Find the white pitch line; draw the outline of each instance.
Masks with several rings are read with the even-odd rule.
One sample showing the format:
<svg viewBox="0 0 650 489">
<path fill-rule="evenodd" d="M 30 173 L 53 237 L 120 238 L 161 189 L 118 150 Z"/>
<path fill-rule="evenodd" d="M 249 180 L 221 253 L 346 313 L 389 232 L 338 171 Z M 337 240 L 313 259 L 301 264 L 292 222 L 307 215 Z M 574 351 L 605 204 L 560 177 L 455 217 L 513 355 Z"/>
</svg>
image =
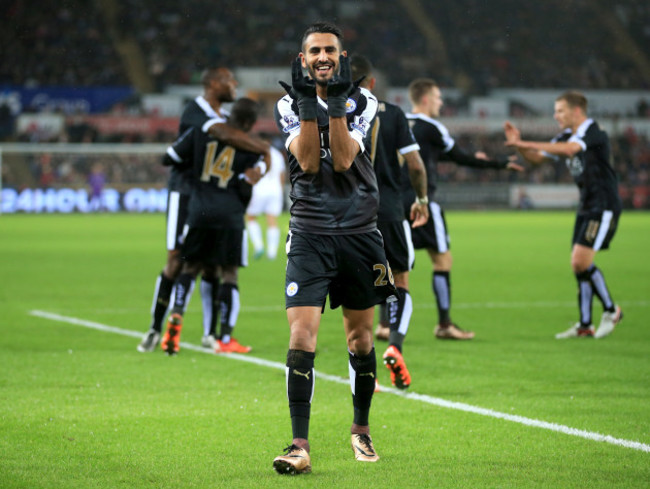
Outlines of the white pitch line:
<svg viewBox="0 0 650 489">
<path fill-rule="evenodd" d="M 598 433 L 578 429 L 558 424 L 500 412 L 471 405 L 447 400 L 413 392 L 407 392 L 393 388 L 381 386 L 381 392 L 396 395 L 407 399 L 419 401 L 429 404 L 500 419 L 533 427 L 545 429 L 598 442 L 602 442 L 650 453 L 650 445 L 639 442 L 622 439 Z M 29 315 L 51 320 L 85 327 L 105 332 L 127 336 L 141 338 L 143 333 L 124 329 L 95 322 L 38 310 L 31 310 Z M 222 357 L 285 371 L 285 363 L 275 362 L 248 355 L 230 353 Z M 340 384 L 349 385 L 348 379 L 316 371 L 316 377 Z M 203 353 L 214 354 L 212 350 L 188 343 L 180 342 L 182 348 Z"/>
</svg>

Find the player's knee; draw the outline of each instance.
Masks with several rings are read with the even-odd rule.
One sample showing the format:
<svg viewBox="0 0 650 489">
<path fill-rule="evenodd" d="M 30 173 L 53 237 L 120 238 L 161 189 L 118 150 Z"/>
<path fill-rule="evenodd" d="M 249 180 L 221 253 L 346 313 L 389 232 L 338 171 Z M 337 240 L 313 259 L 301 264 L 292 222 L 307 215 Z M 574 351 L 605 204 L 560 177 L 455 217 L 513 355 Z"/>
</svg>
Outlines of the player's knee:
<svg viewBox="0 0 650 489">
<path fill-rule="evenodd" d="M 292 323 L 290 326 L 290 348 L 293 349 L 315 352 L 317 336 L 313 329 L 302 324 L 298 323 Z"/>
<path fill-rule="evenodd" d="M 586 256 L 582 254 L 578 253 L 573 253 L 571 257 L 571 267 L 574 274 L 579 274 L 586 271 L 591 265 L 592 261 L 591 256 Z"/>
<path fill-rule="evenodd" d="M 356 355 L 367 355 L 373 349 L 373 344 L 372 327 L 368 328 L 355 328 L 348 333 L 347 341 L 349 350 Z"/>
</svg>

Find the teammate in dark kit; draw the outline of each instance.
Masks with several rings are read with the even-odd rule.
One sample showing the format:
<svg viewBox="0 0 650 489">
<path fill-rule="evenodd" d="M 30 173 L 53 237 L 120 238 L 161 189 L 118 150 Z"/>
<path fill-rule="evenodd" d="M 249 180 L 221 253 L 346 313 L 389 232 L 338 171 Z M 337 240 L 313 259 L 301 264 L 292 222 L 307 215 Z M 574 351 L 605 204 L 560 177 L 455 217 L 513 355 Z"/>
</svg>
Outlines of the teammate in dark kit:
<svg viewBox="0 0 650 489">
<path fill-rule="evenodd" d="M 347 53 L 342 49 L 342 35 L 338 26 L 318 21 L 309 27 L 302 38 L 302 51 L 292 65 L 292 85 L 283 84 L 288 93 L 276 104 L 275 115 L 289 155 L 289 174 L 291 186 L 290 228 L 287 244 L 288 257 L 285 294 L 290 337 L 287 359 L 287 391 L 293 438 L 285 453 L 274 459 L 273 466 L 279 474 L 297 474 L 311 472 L 308 436 L 314 380 L 314 360 L 321 317 L 328 294 L 331 309 L 342 305 L 347 344 L 354 413 L 351 431 L 352 446 L 356 460 L 371 462 L 379 460 L 370 438 L 369 415 L 376 377 L 376 361 L 372 332 L 375 306 L 396 292 L 376 221 L 379 197 L 376 178 L 367 149 L 367 133 L 377 110 L 377 99 L 368 91 L 352 83 Z M 310 76 L 303 76 L 302 68 L 306 68 Z"/>
<path fill-rule="evenodd" d="M 390 303 L 382 303 L 380 307 L 380 322 L 376 335 L 390 342 L 382 357 L 385 365 L 390 371 L 392 384 L 401 389 L 408 388 L 411 383 L 411 376 L 403 356 L 403 342 L 408 330 L 412 311 L 412 301 L 409 293 L 408 278 L 414 263 L 414 253 L 409 222 L 404 218 L 402 206 L 402 165 L 406 165 L 410 183 L 417 195 L 409 210 L 413 228 L 425 224 L 428 218 L 426 171 L 419 153 L 419 147 L 409 127 L 403 111 L 398 106 L 379 100 L 378 112 L 370 130 L 371 138 L 370 153 L 377 178 L 380 197 L 377 226 L 382 234 L 387 258 L 393 271 L 398 300 Z M 360 86 L 372 91 L 376 83 L 372 65 L 368 59 L 359 55 L 353 55 L 350 61 L 353 80 L 364 78 Z"/>
<path fill-rule="evenodd" d="M 441 339 L 468 340 L 474 338 L 474 333 L 462 329 L 452 321 L 450 314 L 451 302 L 451 279 L 452 257 L 449 244 L 449 237 L 444 212 L 441 207 L 435 200 L 435 192 L 437 184 L 437 165 L 440 160 L 452 161 L 456 164 L 479 168 L 494 168 L 521 171 L 522 167 L 512 161 L 487 159 L 482 153 L 471 155 L 458 147 L 445 126 L 438 119 L 443 103 L 440 90 L 435 81 L 427 78 L 413 80 L 409 86 L 409 96 L 412 106 L 412 111 L 406 115 L 416 140 L 420 146 L 420 153 L 426 167 L 430 216 L 427 223 L 411 232 L 415 249 L 426 249 L 433 265 L 432 287 L 438 308 L 438 323 L 434 330 L 435 337 Z M 404 211 L 408 217 L 415 194 L 411 187 L 404 181 Z"/>
<path fill-rule="evenodd" d="M 616 231 L 622 207 L 617 184 L 617 179 L 612 165 L 609 138 L 606 132 L 601 129 L 597 122 L 587 116 L 587 99 L 582 93 L 569 90 L 555 100 L 554 117 L 562 131 L 549 142 L 522 141 L 519 130 L 510 122 L 504 124 L 507 145 L 515 148 L 527 161 L 537 164 L 563 157 L 580 191 L 580 202 L 577 212 L 572 241 L 571 265 L 578 283 L 579 322 L 567 330 L 556 335 L 557 339 L 580 337 L 590 337 L 601 338 L 610 334 L 623 316 L 621 308 L 613 301 L 601 270 L 594 263 L 596 251 L 608 249 Z M 596 330 L 592 323 L 592 302 L 594 292 L 602 303 L 603 311 L 599 326 Z"/>
<path fill-rule="evenodd" d="M 247 264 L 244 227 L 244 214 L 251 193 L 250 186 L 259 180 L 265 163 L 259 161 L 262 155 L 235 149 L 192 125 L 167 151 L 166 164 L 175 165 L 185 165 L 190 161 L 193 186 L 181 255 L 184 262 L 182 271 L 176 282 L 176 293 L 167 328 L 161 342 L 161 348 L 169 354 L 178 353 L 183 316 L 188 296 L 198 273 L 203 269 L 203 279 L 222 281 L 218 297 L 221 307 L 221 334 L 215 347 L 217 352 L 248 353 L 251 347 L 242 346 L 231 335 L 239 312 L 238 268 Z M 241 98 L 234 104 L 227 124 L 244 131 L 249 131 L 257 120 L 259 108 L 256 102 L 247 98 Z"/>
<path fill-rule="evenodd" d="M 182 261 L 180 257 L 181 239 L 187 217 L 189 201 L 192 188 L 191 177 L 191 162 L 183 165 L 172 166 L 168 184 L 167 221 L 166 236 L 167 258 L 166 264 L 156 281 L 151 312 L 152 320 L 149 329 L 138 346 L 138 352 L 153 352 L 161 340 L 162 323 L 169 305 L 174 283 L 181 271 Z M 227 124 L 227 114 L 222 107 L 223 103 L 235 101 L 237 83 L 231 71 L 224 67 L 205 69 L 201 76 L 203 95 L 198 96 L 187 104 L 181 116 L 179 126 L 179 136 L 192 126 L 238 149 L 264 154 L 266 163 L 270 165 L 270 148 L 269 143 Z M 201 284 L 201 292 L 203 307 L 204 335 L 202 341 L 204 347 L 215 348 L 216 313 L 219 284 L 203 277 Z"/>
</svg>

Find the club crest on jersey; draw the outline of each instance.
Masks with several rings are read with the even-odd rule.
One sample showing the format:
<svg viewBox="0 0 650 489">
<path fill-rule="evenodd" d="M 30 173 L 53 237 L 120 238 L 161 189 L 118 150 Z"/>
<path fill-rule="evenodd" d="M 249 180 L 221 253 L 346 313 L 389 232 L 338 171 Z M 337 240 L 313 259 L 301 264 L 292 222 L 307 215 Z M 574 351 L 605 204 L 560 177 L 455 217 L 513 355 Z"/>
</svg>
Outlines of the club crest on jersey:
<svg viewBox="0 0 650 489">
<path fill-rule="evenodd" d="M 288 133 L 292 131 L 294 129 L 300 126 L 300 121 L 298 117 L 294 116 L 289 116 L 285 115 L 283 118 L 284 125 L 283 130 L 283 132 Z"/>
<path fill-rule="evenodd" d="M 351 98 L 348 98 L 346 102 L 346 113 L 351 113 L 355 111 L 357 107 L 356 101 Z"/>
<path fill-rule="evenodd" d="M 291 297 L 295 296 L 298 291 L 298 285 L 296 282 L 292 282 L 287 285 L 286 292 L 287 296 Z"/>
</svg>

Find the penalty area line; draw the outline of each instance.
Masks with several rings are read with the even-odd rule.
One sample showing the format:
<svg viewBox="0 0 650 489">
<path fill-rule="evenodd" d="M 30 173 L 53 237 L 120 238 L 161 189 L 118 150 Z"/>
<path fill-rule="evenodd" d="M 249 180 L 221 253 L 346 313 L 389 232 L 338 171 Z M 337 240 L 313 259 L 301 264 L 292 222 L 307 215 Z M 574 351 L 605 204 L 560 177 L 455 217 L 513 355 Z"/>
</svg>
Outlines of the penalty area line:
<svg viewBox="0 0 650 489">
<path fill-rule="evenodd" d="M 550 422 L 500 412 L 463 403 L 451 401 L 427 395 L 399 390 L 395 388 L 381 386 L 379 392 L 392 394 L 406 399 L 423 402 L 428 404 L 494 418 L 542 429 L 553 431 L 594 441 L 601 442 L 650 453 L 650 445 L 634 441 L 617 438 L 612 436 L 578 429 Z M 77 318 L 65 316 L 45 311 L 31 310 L 28 315 L 120 335 L 141 338 L 144 333 Z M 271 361 L 249 355 L 231 353 L 219 356 L 262 366 L 282 370 L 286 368 L 283 363 Z M 322 379 L 340 384 L 349 385 L 349 379 L 316 371 L 316 377 Z M 181 348 L 213 355 L 215 354 L 212 350 L 188 343 L 180 342 Z"/>
</svg>

